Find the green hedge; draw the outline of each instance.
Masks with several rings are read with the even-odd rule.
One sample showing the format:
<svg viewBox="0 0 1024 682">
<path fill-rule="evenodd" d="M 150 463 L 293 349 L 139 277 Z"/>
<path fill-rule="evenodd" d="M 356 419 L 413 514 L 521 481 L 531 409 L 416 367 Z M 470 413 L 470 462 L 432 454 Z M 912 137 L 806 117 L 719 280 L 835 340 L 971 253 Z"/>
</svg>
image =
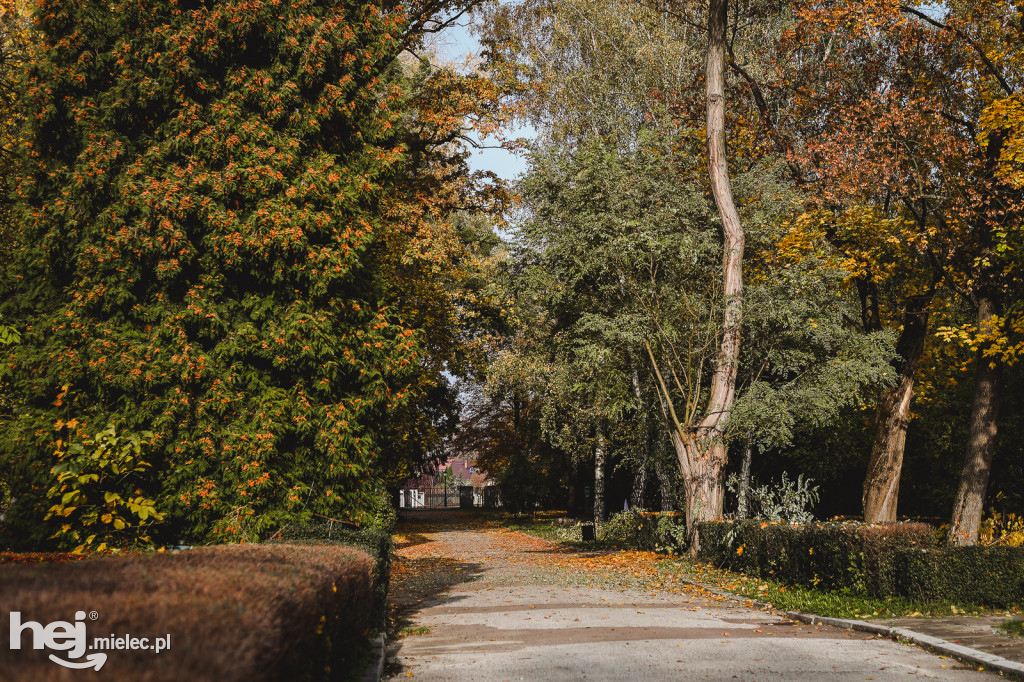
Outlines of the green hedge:
<svg viewBox="0 0 1024 682">
<path fill-rule="evenodd" d="M 896 585 L 899 594 L 927 601 L 941 600 L 1003 607 L 1024 604 L 1024 547 L 976 547 L 949 547 L 925 550 L 904 550 L 898 555 L 899 569 Z"/>
<path fill-rule="evenodd" d="M 876 597 L 904 596 L 925 601 L 949 601 L 1001 607 L 1024 602 L 1024 548 L 1002 547 L 939 547 L 936 531 L 929 525 L 921 523 L 868 524 L 841 522 L 800 525 L 743 521 L 739 522 L 705 522 L 700 525 L 700 558 L 719 566 L 765 579 L 826 589 L 849 589 Z"/>
</svg>

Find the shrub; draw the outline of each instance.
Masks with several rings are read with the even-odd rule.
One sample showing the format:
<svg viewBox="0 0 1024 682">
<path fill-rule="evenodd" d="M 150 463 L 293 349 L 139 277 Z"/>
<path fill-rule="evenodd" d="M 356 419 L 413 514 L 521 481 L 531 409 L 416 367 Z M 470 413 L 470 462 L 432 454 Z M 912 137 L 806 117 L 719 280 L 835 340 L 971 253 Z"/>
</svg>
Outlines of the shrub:
<svg viewBox="0 0 1024 682">
<path fill-rule="evenodd" d="M 386 619 L 387 600 L 390 571 L 394 555 L 393 531 L 398 517 L 392 510 L 390 515 L 383 515 L 378 525 L 355 527 L 323 520 L 319 522 L 283 529 L 272 541 L 273 543 L 334 544 L 356 547 L 363 550 L 375 559 L 376 567 L 373 589 L 372 621 L 377 628 L 383 629 Z"/>
<path fill-rule="evenodd" d="M 281 545 L 211 546 L 182 552 L 110 556 L 66 563 L 0 566 L 0 603 L 36 622 L 71 621 L 78 610 L 98 612 L 96 623 L 87 622 L 88 638 L 110 635 L 156 638 L 171 634 L 171 649 L 159 655 L 147 650 L 111 651 L 102 672 L 105 680 L 341 680 L 350 675 L 367 646 L 367 633 L 373 626 L 371 609 L 375 562 L 368 554 L 354 547 Z M 67 671 L 47 659 L 47 652 L 29 648 L 24 634 L 22 649 L 0 659 L 0 679 L 63 680 Z M 0 637 L 7 641 L 10 624 L 6 616 L 0 624 Z"/>
<path fill-rule="evenodd" d="M 810 523 L 815 520 L 810 510 L 819 500 L 819 488 L 801 474 L 794 480 L 790 480 L 784 471 L 778 483 L 771 483 L 759 486 L 751 486 L 747 492 L 747 505 L 749 517 L 769 521 L 788 521 L 792 523 Z M 739 479 L 735 474 L 731 474 L 726 483 L 727 490 L 737 494 L 739 487 Z"/>
<path fill-rule="evenodd" d="M 685 525 L 682 518 L 666 514 L 657 514 L 637 508 L 614 514 L 600 529 L 599 539 L 618 546 L 647 551 L 664 551 L 673 552 L 682 550 L 685 546 Z"/>
<path fill-rule="evenodd" d="M 926 549 L 904 549 L 898 552 L 898 565 L 896 585 L 898 593 L 926 601 L 940 600 L 996 606 L 1018 605 L 1024 603 L 1024 549 L 1013 547 L 949 547 Z"/>
<path fill-rule="evenodd" d="M 979 544 L 988 545 L 1024 546 L 1024 517 L 1011 513 L 1001 513 L 992 508 L 989 516 L 982 521 L 979 536 Z"/>
<path fill-rule="evenodd" d="M 93 437 L 86 436 L 81 442 L 66 443 L 58 439 L 57 462 L 52 469 L 57 481 L 47 490 L 47 497 L 54 502 L 43 520 L 55 520 L 59 525 L 53 536 L 62 548 L 71 549 L 76 553 L 121 548 L 143 549 L 153 547 L 149 528 L 163 518 L 156 510 L 154 500 L 144 495 L 142 489 L 151 487 L 151 464 L 142 457 L 142 445 L 151 443 L 152 433 L 118 435 L 114 425 L 110 425 Z M 73 433 L 79 423 L 73 420 L 67 424 L 58 420 L 57 427 Z"/>
</svg>

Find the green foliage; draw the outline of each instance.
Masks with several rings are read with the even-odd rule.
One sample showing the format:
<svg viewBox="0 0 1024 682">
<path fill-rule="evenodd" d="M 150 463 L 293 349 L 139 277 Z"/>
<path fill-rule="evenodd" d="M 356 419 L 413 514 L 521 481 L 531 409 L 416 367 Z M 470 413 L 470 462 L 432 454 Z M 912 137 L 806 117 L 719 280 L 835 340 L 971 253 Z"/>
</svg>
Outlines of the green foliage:
<svg viewBox="0 0 1024 682">
<path fill-rule="evenodd" d="M 753 519 L 775 522 L 785 521 L 795 524 L 813 523 L 814 519 L 811 509 L 819 500 L 818 486 L 812 485 L 810 478 L 805 480 L 802 474 L 794 480 L 790 480 L 785 471 L 777 483 L 770 483 L 759 486 L 751 485 L 747 492 L 748 516 Z M 726 483 L 727 490 L 736 493 L 739 485 L 738 477 L 732 473 Z"/>
<path fill-rule="evenodd" d="M 399 9 L 324 0 L 256 4 L 206 3 L 184 12 L 174 3 L 86 2 L 42 2 L 36 16 L 44 45 L 23 84 L 29 116 L 26 173 L 19 184 L 19 247 L 1 291 L 3 320 L 21 331 L 21 343 L 5 348 L 15 417 L 0 422 L 1 462 L 17 502 L 9 517 L 12 534 L 24 540 L 45 512 L 54 421 L 76 419 L 87 427 L 115 421 L 128 430 L 155 433 L 148 461 L 162 473 L 157 508 L 168 517 L 163 541 L 256 539 L 312 514 L 359 520 L 373 511 L 380 433 L 388 428 L 388 417 L 407 403 L 420 352 L 416 333 L 384 299 L 373 249 L 382 230 L 381 205 L 404 153 L 392 137 L 403 99 L 386 81 L 411 20 Z M 72 387 L 68 401 L 58 399 L 63 386 Z"/>
<path fill-rule="evenodd" d="M 778 522 L 741 521 L 737 522 L 708 522 L 701 525 L 701 556 L 715 564 L 762 578 L 771 578 L 790 584 L 799 584 L 827 589 L 847 588 L 883 597 L 898 594 L 895 584 L 897 553 L 902 548 L 933 547 L 937 544 L 935 530 L 926 524 L 912 523 L 868 525 L 836 522 L 798 525 Z"/>
<path fill-rule="evenodd" d="M 610 460 L 637 468 L 659 460 L 652 443 L 665 433 L 664 415 L 670 427 L 690 434 L 706 413 L 722 321 L 720 224 L 707 185 L 704 136 L 692 114 L 702 105 L 691 84 L 702 77 L 703 55 L 687 21 L 670 21 L 637 4 L 610 6 L 588 0 L 553 3 L 528 1 L 491 8 L 484 37 L 497 56 L 491 67 L 539 135 L 531 146 L 530 169 L 519 184 L 525 205 L 509 279 L 523 336 L 491 365 L 491 381 L 526 372 L 534 375 L 545 437 L 578 460 L 590 458 L 599 428 L 606 435 Z M 759 141 L 743 136 L 729 140 L 739 162 L 733 177 L 747 237 L 743 338 L 735 410 L 727 419 L 726 438 L 770 449 L 787 447 L 800 431 L 831 423 L 841 411 L 864 404 L 865 397 L 891 381 L 892 335 L 862 333 L 847 322 L 859 315 L 848 285 L 849 272 L 830 259 L 808 258 L 794 264 L 777 257 L 786 222 L 802 199 L 784 161 Z M 738 34 L 734 47 L 742 55 L 762 41 Z M 766 21 L 762 31 L 768 42 L 780 25 Z"/>
<path fill-rule="evenodd" d="M 941 600 L 934 602 L 923 602 L 903 596 L 877 597 L 848 588 L 830 589 L 820 587 L 807 587 L 772 579 L 764 579 L 715 568 L 705 564 L 691 564 L 680 561 L 674 568 L 697 582 L 710 585 L 752 599 L 772 604 L 774 608 L 783 611 L 795 610 L 824 616 L 853 619 L 874 619 L 929 615 L 947 615 L 954 613 L 986 614 L 985 608 L 974 605 Z"/>
<path fill-rule="evenodd" d="M 53 503 L 44 520 L 54 519 L 60 526 L 52 536 L 62 548 L 72 549 L 75 553 L 121 549 L 145 549 L 154 546 L 150 534 L 154 525 L 164 519 L 156 510 L 155 503 L 141 491 L 153 489 L 154 477 L 151 465 L 143 455 L 142 447 L 152 445 L 153 433 L 119 434 L 112 423 L 97 434 L 66 443 L 62 440 L 57 440 L 56 463 L 52 469 L 57 482 L 47 490 L 47 496 Z M 58 420 L 57 428 L 74 434 L 78 424 L 73 420 L 68 425 Z"/>
<path fill-rule="evenodd" d="M 0 345 L 7 346 L 17 344 L 20 340 L 20 335 L 16 328 L 5 325 L 0 325 Z"/>
<path fill-rule="evenodd" d="M 997 628 L 1008 634 L 1017 637 L 1024 637 L 1024 620 L 1013 620 L 998 624 Z"/>
<path fill-rule="evenodd" d="M 923 600 L 947 599 L 956 602 L 1001 606 L 1024 604 L 1024 548 L 1018 547 L 946 547 L 920 550 L 904 549 L 897 555 L 896 592 Z"/>
<path fill-rule="evenodd" d="M 1017 547 L 938 547 L 938 535 L 932 527 L 919 523 L 874 524 L 832 523 L 796 525 L 753 521 L 738 522 L 706 522 L 701 525 L 701 556 L 714 564 L 764 579 L 828 590 L 849 590 L 877 598 L 904 597 L 923 602 L 945 602 L 999 606 L 1017 605 L 1024 602 L 1024 550 Z"/>
<path fill-rule="evenodd" d="M 613 546 L 640 550 L 673 553 L 681 553 L 686 547 L 686 531 L 683 517 L 670 514 L 655 514 L 638 508 L 623 511 L 612 515 L 599 529 L 598 536 L 600 540 Z"/>
</svg>

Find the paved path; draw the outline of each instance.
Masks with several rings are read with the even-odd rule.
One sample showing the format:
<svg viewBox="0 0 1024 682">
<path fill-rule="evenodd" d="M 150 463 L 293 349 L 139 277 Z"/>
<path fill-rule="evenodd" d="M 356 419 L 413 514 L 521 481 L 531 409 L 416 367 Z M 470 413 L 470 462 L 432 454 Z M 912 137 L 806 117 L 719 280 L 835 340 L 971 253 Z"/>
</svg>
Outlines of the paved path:
<svg viewBox="0 0 1024 682">
<path fill-rule="evenodd" d="M 887 626 L 905 628 L 926 635 L 934 636 L 952 643 L 972 648 L 978 651 L 998 656 L 1024 665 L 1024 639 L 997 634 L 996 626 L 1012 619 L 1005 616 L 956 616 L 921 618 L 878 619 L 871 622 Z"/>
<path fill-rule="evenodd" d="M 994 677 L 913 647 L 851 631 L 800 624 L 776 614 L 720 598 L 646 568 L 658 557 L 636 552 L 578 552 L 452 512 L 427 512 L 406 515 L 399 527 L 399 557 L 393 573 L 392 594 L 394 616 L 386 677 L 460 681 L 541 680 L 906 680 L 911 676 L 950 680 L 982 680 Z"/>
</svg>

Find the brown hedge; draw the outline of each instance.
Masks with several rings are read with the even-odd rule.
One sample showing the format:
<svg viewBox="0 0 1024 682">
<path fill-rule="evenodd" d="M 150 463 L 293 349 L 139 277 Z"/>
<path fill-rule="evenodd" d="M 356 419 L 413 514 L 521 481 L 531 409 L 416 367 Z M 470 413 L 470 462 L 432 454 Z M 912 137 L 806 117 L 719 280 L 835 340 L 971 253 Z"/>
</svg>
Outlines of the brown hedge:
<svg viewBox="0 0 1024 682">
<path fill-rule="evenodd" d="M 102 557 L 73 563 L 0 565 L 0 643 L 5 653 L 0 659 L 0 680 L 72 680 L 85 675 L 95 680 L 140 681 L 192 681 L 331 680 L 347 678 L 365 650 L 368 630 L 372 627 L 376 562 L 368 553 L 352 547 L 324 545 L 235 545 L 199 548 L 176 553 Z M 171 634 L 171 648 L 158 654 L 151 651 L 108 651 L 108 660 L 99 672 L 66 669 L 48 660 L 48 651 L 31 650 L 31 633 L 24 632 L 20 652 L 8 649 L 11 611 L 20 611 L 22 622 L 74 621 L 75 611 L 98 612 L 98 620 L 87 620 L 88 640 L 111 635 L 155 638 Z"/>
</svg>

